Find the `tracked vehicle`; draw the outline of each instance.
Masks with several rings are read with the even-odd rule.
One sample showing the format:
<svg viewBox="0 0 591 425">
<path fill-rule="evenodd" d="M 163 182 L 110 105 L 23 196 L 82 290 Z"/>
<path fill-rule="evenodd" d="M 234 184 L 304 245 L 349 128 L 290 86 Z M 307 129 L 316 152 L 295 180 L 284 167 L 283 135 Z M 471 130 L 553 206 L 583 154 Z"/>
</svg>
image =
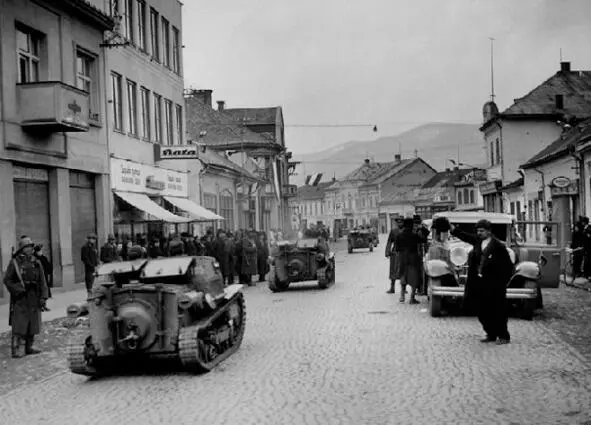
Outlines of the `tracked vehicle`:
<svg viewBox="0 0 591 425">
<path fill-rule="evenodd" d="M 131 361 L 153 359 L 176 359 L 190 372 L 207 372 L 236 351 L 242 342 L 245 329 L 245 304 L 241 285 L 225 285 L 215 258 L 205 256 L 193 257 L 185 256 L 106 264 L 97 271 L 99 275 L 88 303 L 90 333 L 69 342 L 67 359 L 70 370 L 74 373 L 89 376 L 108 374 L 112 365 L 120 361 Z"/>
</svg>

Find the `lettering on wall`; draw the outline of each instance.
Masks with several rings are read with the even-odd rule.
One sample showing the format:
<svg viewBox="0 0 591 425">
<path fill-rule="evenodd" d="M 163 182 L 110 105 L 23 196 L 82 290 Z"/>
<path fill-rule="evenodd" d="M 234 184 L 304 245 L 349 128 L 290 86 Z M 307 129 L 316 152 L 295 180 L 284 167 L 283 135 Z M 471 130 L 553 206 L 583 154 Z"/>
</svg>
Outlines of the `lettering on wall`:
<svg viewBox="0 0 591 425">
<path fill-rule="evenodd" d="M 188 173 L 171 170 L 138 163 L 115 158 L 111 158 L 111 187 L 115 190 L 167 196 L 188 197 Z"/>
</svg>

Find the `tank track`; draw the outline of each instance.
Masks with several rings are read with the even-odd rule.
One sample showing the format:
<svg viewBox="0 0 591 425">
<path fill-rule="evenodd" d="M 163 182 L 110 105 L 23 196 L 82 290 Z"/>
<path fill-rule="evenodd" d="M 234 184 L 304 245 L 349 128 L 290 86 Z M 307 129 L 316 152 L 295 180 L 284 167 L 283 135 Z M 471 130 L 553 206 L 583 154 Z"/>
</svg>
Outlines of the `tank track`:
<svg viewBox="0 0 591 425">
<path fill-rule="evenodd" d="M 179 357 L 183 366 L 192 372 L 200 373 L 204 372 L 208 372 L 236 351 L 240 346 L 245 332 L 246 310 L 243 293 L 237 293 L 221 308 L 213 313 L 214 314 L 198 324 L 182 328 L 179 333 L 178 345 L 179 349 Z M 234 337 L 232 345 L 221 353 L 213 353 L 211 344 L 209 346 L 203 337 L 209 331 L 215 332 L 214 322 L 236 305 L 240 310 L 240 327 Z M 217 354 L 212 358 L 207 360 L 206 355 Z"/>
<path fill-rule="evenodd" d="M 90 366 L 86 355 L 87 351 L 86 340 L 88 336 L 73 338 L 68 342 L 67 351 L 67 361 L 69 369 L 73 373 L 91 377 L 99 375 L 99 372 L 96 367 Z"/>
<path fill-rule="evenodd" d="M 271 266 L 270 269 L 268 281 L 268 285 L 270 290 L 274 292 L 278 292 L 286 290 L 289 286 L 289 282 L 280 282 L 277 278 L 276 270 L 275 266 Z"/>
</svg>

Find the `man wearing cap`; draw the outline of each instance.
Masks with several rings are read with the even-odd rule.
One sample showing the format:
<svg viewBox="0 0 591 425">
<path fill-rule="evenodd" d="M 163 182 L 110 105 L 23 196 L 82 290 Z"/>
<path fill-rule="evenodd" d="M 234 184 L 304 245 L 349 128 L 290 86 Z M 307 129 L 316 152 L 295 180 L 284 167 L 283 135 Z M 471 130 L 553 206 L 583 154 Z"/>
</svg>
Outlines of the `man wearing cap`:
<svg viewBox="0 0 591 425">
<path fill-rule="evenodd" d="M 475 307 L 480 321 L 486 334 L 485 338 L 480 341 L 485 343 L 497 341 L 497 344 L 506 344 L 510 342 L 510 335 L 507 328 L 508 316 L 508 307 L 506 299 L 506 287 L 512 275 L 513 265 L 505 245 L 492 235 L 492 224 L 487 220 L 481 220 L 476 223 L 476 235 L 466 233 L 452 224 L 450 233 L 463 241 L 473 245 L 473 249 L 470 254 L 468 262 L 469 266 L 465 292 L 465 303 L 468 308 Z"/>
<path fill-rule="evenodd" d="M 110 234 L 106 243 L 101 247 L 100 256 L 100 261 L 103 263 L 110 263 L 115 261 L 119 261 L 120 259 L 117 253 L 117 247 L 115 243 L 115 239 L 114 235 Z"/>
<path fill-rule="evenodd" d="M 91 296 L 93 283 L 94 283 L 96 267 L 98 266 L 99 262 L 99 258 L 98 251 L 96 243 L 97 237 L 95 234 L 89 234 L 87 237 L 87 242 L 81 249 L 81 259 L 84 265 L 85 271 L 85 283 L 89 298 Z"/>
<path fill-rule="evenodd" d="M 4 283 L 10 294 L 10 309 L 9 324 L 12 329 L 11 354 L 13 358 L 20 358 L 26 355 L 36 354 L 41 351 L 33 347 L 34 336 L 40 333 L 41 323 L 41 313 L 45 307 L 48 296 L 48 289 L 42 264 L 34 255 L 34 244 L 31 238 L 23 236 L 19 242 L 18 248 L 8 266 L 4 278 Z"/>
</svg>

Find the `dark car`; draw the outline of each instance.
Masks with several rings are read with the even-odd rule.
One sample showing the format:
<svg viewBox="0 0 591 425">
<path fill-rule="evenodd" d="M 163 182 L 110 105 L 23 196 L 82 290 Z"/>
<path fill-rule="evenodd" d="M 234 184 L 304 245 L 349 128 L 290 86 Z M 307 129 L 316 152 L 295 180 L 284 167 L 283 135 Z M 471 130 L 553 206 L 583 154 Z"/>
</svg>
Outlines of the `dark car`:
<svg viewBox="0 0 591 425">
<path fill-rule="evenodd" d="M 347 237 L 348 245 L 348 252 L 352 253 L 354 249 L 365 248 L 369 248 L 369 252 L 373 252 L 373 248 L 377 245 L 376 244 L 374 236 L 370 230 L 362 229 L 355 229 L 348 233 Z"/>
</svg>

